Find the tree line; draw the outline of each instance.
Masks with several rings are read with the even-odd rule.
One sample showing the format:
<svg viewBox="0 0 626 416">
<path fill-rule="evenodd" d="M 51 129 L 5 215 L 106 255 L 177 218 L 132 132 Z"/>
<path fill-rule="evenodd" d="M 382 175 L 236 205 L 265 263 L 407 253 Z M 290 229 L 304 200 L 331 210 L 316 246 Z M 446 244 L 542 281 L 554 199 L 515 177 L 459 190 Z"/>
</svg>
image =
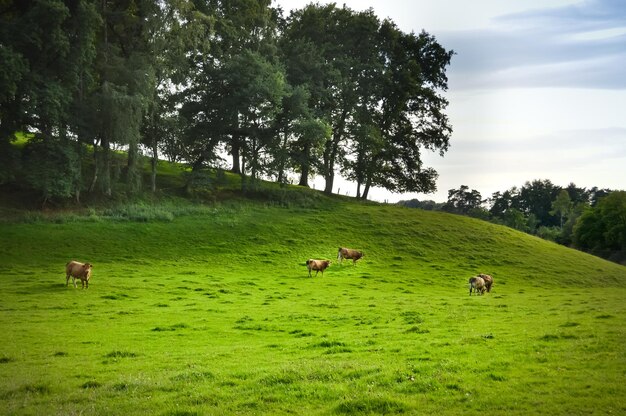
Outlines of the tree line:
<svg viewBox="0 0 626 416">
<path fill-rule="evenodd" d="M 325 192 L 331 193 L 336 174 L 356 182 L 358 198 L 366 199 L 373 185 L 397 192 L 430 192 L 435 189 L 436 171 L 422 164 L 423 151 L 447 152 L 452 129 L 446 114 L 447 67 L 453 54 L 428 33 L 403 33 L 392 20 L 378 18 L 372 10 L 355 11 L 344 6 L 312 4 L 287 14 L 268 0 L 7 0 L 0 3 L 0 184 L 15 181 L 41 192 L 43 199 L 80 197 L 81 191 L 111 196 L 115 192 L 136 192 L 147 187 L 156 192 L 158 159 L 162 157 L 187 164 L 191 170 L 189 182 L 206 167 L 226 168 L 241 175 L 243 190 L 258 186 L 259 177 L 285 184 L 295 175 L 304 187 L 314 174 L 325 178 Z M 151 178 L 143 183 L 142 154 L 151 160 Z M 21 131 L 30 137 L 23 149 L 13 144 Z M 122 147 L 127 153 L 121 166 L 113 153 Z"/>
<path fill-rule="evenodd" d="M 484 199 L 478 191 L 465 185 L 448 191 L 448 200 L 444 203 L 437 203 L 433 201 L 401 201 L 400 205 L 431 210 L 438 210 L 470 216 L 500 224 L 568 246 L 580 249 L 619 262 L 626 262 L 626 192 L 595 187 L 588 189 L 579 187 L 572 183 L 565 187 L 555 185 L 549 180 L 535 180 L 526 182 L 521 188 L 514 187 L 502 192 L 494 192 L 490 198 Z"/>
</svg>

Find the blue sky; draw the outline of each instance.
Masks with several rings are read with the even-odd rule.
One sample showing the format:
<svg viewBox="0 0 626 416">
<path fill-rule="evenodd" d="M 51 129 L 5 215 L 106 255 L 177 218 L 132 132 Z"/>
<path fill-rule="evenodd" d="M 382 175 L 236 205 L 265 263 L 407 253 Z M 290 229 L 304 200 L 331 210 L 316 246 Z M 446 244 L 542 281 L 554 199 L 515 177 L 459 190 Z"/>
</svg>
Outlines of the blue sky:
<svg viewBox="0 0 626 416">
<path fill-rule="evenodd" d="M 426 153 L 423 160 L 440 173 L 435 194 L 393 194 L 377 188 L 371 192 L 371 199 L 394 201 L 413 198 L 446 201 L 448 190 L 465 185 L 477 190 L 486 198 L 496 191 L 502 191 L 534 179 L 548 179 L 562 187 L 572 182 L 579 186 L 626 189 L 626 0 L 543 0 L 539 1 L 509 0 L 420 0 L 414 1 L 390 0 L 346 0 L 335 3 L 357 10 L 372 8 L 380 18 L 390 17 L 404 32 L 427 30 L 443 45 L 456 53 L 449 68 L 448 113 L 454 130 L 450 150 L 443 156 Z M 279 0 L 274 2 L 286 11 L 306 5 L 308 0 Z M 339 179 L 334 190 L 355 195 L 355 186 Z"/>
</svg>

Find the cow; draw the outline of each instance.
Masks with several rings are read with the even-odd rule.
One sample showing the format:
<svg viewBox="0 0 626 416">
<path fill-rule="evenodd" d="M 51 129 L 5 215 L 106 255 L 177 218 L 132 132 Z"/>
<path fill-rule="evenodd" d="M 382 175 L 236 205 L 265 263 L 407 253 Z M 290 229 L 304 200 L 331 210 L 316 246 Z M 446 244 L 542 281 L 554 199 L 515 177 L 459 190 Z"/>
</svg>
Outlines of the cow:
<svg viewBox="0 0 626 416">
<path fill-rule="evenodd" d="M 478 293 L 483 294 L 485 290 L 485 282 L 482 278 L 478 276 L 474 276 L 469 279 L 469 295 L 471 296 L 473 288 L 475 293 Z"/>
<path fill-rule="evenodd" d="M 483 274 L 482 273 L 477 275 L 480 277 L 484 280 L 485 284 L 486 291 L 490 293 L 493 282 L 493 278 L 491 275 Z"/>
<path fill-rule="evenodd" d="M 357 260 L 362 259 L 360 258 L 364 257 L 364 253 L 360 251 L 354 250 L 352 249 L 339 247 L 337 259 L 341 264 L 343 259 L 352 259 L 353 261 L 353 265 L 355 265 Z"/>
<path fill-rule="evenodd" d="M 328 260 L 322 260 L 310 259 L 305 262 L 307 263 L 306 264 L 308 269 L 309 277 L 313 277 L 311 275 L 311 271 L 314 270 L 316 271 L 316 276 L 321 270 L 322 274 L 322 278 L 325 269 L 328 268 L 332 261 Z"/>
<path fill-rule="evenodd" d="M 68 286 L 70 277 L 72 277 L 73 284 L 75 288 L 77 288 L 76 279 L 80 279 L 82 283 L 82 288 L 88 288 L 88 284 L 92 273 L 92 264 L 88 263 L 82 263 L 75 261 L 71 261 L 66 264 L 66 287 Z"/>
</svg>

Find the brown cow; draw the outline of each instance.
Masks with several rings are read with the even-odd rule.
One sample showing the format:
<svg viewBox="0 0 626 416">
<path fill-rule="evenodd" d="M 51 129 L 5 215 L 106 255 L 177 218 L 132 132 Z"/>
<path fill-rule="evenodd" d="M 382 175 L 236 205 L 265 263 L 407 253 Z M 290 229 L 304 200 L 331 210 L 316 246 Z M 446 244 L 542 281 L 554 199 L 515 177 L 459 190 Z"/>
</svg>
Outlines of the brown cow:
<svg viewBox="0 0 626 416">
<path fill-rule="evenodd" d="M 66 287 L 68 286 L 70 277 L 71 277 L 75 288 L 77 287 L 75 279 L 80 279 L 82 283 L 82 288 L 88 288 L 88 283 L 92 273 L 92 268 L 93 266 L 89 263 L 82 263 L 75 261 L 71 261 L 66 264 Z"/>
<path fill-rule="evenodd" d="M 316 276 L 321 270 L 322 274 L 322 278 L 325 269 L 328 268 L 332 261 L 328 260 L 322 260 L 310 259 L 305 262 L 307 263 L 306 264 L 308 269 L 309 277 L 313 277 L 311 275 L 311 271 L 314 270 L 316 271 Z"/>
<path fill-rule="evenodd" d="M 478 274 L 478 277 L 480 277 L 484 280 L 485 284 L 486 291 L 489 292 L 491 291 L 491 287 L 493 283 L 493 278 L 491 275 L 483 274 Z"/>
<path fill-rule="evenodd" d="M 485 284 L 484 279 L 478 276 L 474 276 L 469 279 L 469 294 L 471 297 L 472 291 L 473 288 L 475 293 L 478 293 L 483 294 L 485 290 Z"/>
<path fill-rule="evenodd" d="M 357 263 L 355 262 L 365 256 L 363 252 L 352 249 L 345 248 L 339 247 L 337 259 L 341 263 L 343 259 L 352 259 L 353 261 L 353 265 Z"/>
</svg>

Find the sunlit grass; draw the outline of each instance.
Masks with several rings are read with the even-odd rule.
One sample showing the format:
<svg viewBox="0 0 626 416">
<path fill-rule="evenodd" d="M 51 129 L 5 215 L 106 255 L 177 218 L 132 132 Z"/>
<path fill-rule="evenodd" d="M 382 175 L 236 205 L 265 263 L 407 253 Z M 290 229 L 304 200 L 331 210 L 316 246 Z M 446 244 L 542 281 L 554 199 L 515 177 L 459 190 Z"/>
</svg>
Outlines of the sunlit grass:
<svg viewBox="0 0 626 416">
<path fill-rule="evenodd" d="M 625 268 L 506 228 L 459 216 L 371 204 L 362 205 L 305 194 L 300 200 L 289 196 L 281 203 L 265 201 L 203 205 L 167 204 L 135 208 L 143 217 L 99 210 L 66 221 L 43 219 L 0 224 L 0 408 L 7 414 L 340 414 L 618 414 L 626 412 Z M 70 258 L 95 264 L 88 291 L 65 286 L 64 265 Z M 467 279 L 480 271 L 495 276 L 491 294 L 468 297 Z M 323 277 L 309 278 L 304 261 L 310 257 L 335 260 Z M 362 249 L 366 256 L 356 265 L 335 262 L 339 245 Z"/>
</svg>

